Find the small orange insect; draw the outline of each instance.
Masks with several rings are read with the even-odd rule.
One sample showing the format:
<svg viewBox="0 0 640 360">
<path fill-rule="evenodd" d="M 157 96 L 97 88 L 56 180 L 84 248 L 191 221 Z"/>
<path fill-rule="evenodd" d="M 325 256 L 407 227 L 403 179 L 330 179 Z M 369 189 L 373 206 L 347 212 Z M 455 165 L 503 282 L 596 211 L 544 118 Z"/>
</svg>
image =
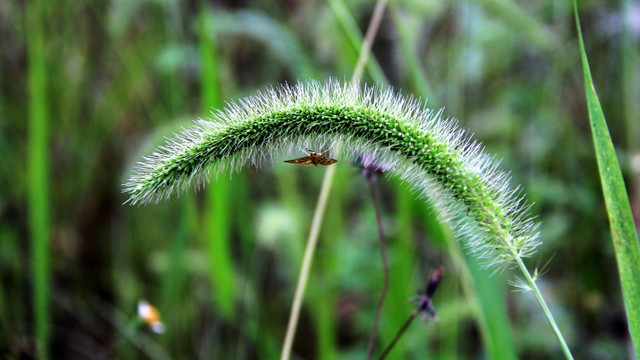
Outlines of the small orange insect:
<svg viewBox="0 0 640 360">
<path fill-rule="evenodd" d="M 305 166 L 312 166 L 310 165 L 318 166 L 316 165 L 328 166 L 333 164 L 337 162 L 337 160 L 322 156 L 322 153 L 316 152 L 310 152 L 308 156 L 303 157 L 295 159 L 283 161 L 287 163 L 298 164 Z"/>
<path fill-rule="evenodd" d="M 159 334 L 165 332 L 165 326 L 161 321 L 160 314 L 157 308 L 144 300 L 140 300 L 138 303 L 138 316 L 150 327 L 152 331 Z"/>
</svg>

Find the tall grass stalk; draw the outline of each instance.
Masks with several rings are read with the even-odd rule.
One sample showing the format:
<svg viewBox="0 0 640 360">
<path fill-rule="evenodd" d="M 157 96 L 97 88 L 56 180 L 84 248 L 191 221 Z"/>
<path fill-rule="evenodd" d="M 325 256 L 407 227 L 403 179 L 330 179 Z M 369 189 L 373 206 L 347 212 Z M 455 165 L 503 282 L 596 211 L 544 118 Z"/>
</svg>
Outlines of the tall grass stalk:
<svg viewBox="0 0 640 360">
<path fill-rule="evenodd" d="M 288 360 L 290 356 L 291 350 L 306 286 L 308 279 L 311 265 L 315 251 L 320 230 L 333 178 L 335 171 L 335 167 L 331 167 L 326 171 L 314 213 L 310 232 L 308 238 L 299 275 L 287 328 L 285 339 L 281 354 L 281 360 Z"/>
<path fill-rule="evenodd" d="M 324 214 L 329 193 L 337 166 L 332 166 L 325 173 L 315 210 L 304 256 L 292 306 L 282 351 L 281 360 L 287 360 L 289 359 L 304 294 L 309 275 L 309 271 L 317 243 L 318 237 Z M 375 8 L 365 36 L 365 40 L 362 44 L 359 56 L 351 81 L 353 83 L 359 82 L 368 60 L 372 44 L 380 24 L 386 2 L 386 0 L 377 0 Z M 337 155 L 340 151 L 339 146 L 334 149 Z"/>
<path fill-rule="evenodd" d="M 384 84 L 387 82 L 384 73 L 375 58 L 369 59 L 369 52 L 371 45 L 364 52 L 366 40 L 363 39 L 358 27 L 357 23 L 350 12 L 348 7 L 343 0 L 328 0 L 328 3 L 333 13 L 342 27 L 353 48 L 357 50 L 359 58 L 353 74 L 353 79 L 360 80 L 365 66 L 368 73 L 377 84 Z M 380 2 L 378 1 L 375 5 L 377 9 Z M 367 55 L 363 60 L 362 58 L 365 53 Z M 372 20 L 375 15 L 373 13 Z M 371 20 L 370 24 L 374 23 Z M 361 66 L 363 68 L 358 70 Z"/>
<path fill-rule="evenodd" d="M 328 360 L 340 358 L 338 351 L 338 337 L 336 333 L 340 328 L 337 313 L 339 308 L 338 303 L 340 295 L 336 290 L 340 280 L 340 259 L 337 255 L 344 249 L 341 242 L 346 232 L 346 224 L 348 217 L 348 212 L 345 208 L 349 196 L 354 190 L 351 168 L 347 167 L 339 167 L 333 180 L 337 184 L 341 184 L 332 189 L 332 196 L 327 205 L 327 210 L 320 240 L 322 244 L 323 253 L 317 256 L 319 266 L 315 266 L 312 275 L 314 279 L 318 279 L 321 285 L 312 287 L 310 295 L 314 298 L 320 297 L 324 300 L 313 305 L 311 310 L 317 314 L 318 340 L 318 360 Z"/>
<path fill-rule="evenodd" d="M 45 45 L 45 31 L 44 27 L 48 2 L 35 0 L 26 3 L 26 24 L 28 63 L 29 110 L 28 121 L 28 198 L 29 224 L 31 235 L 31 254 L 33 285 L 33 302 L 35 318 L 35 333 L 38 358 L 46 359 L 50 356 L 48 350 L 50 325 L 49 294 L 50 271 L 49 262 L 49 228 L 50 224 L 49 205 L 49 189 L 48 128 L 49 110 L 47 100 L 47 91 Z"/>
<path fill-rule="evenodd" d="M 627 315 L 629 329 L 634 346 L 636 354 L 640 354 L 640 282 L 637 277 L 640 272 L 640 246 L 638 242 L 637 230 L 634 223 L 630 205 L 622 174 L 601 106 L 594 86 L 586 53 L 579 20 L 577 2 L 573 0 L 573 6 L 579 45 L 590 124 L 603 192 L 611 229 L 613 242 Z"/>
<path fill-rule="evenodd" d="M 409 82 L 419 96 L 428 100 L 431 105 L 437 102 L 433 88 L 430 84 L 426 73 L 414 48 L 412 43 L 411 32 L 406 23 L 398 4 L 395 3 L 390 6 L 390 10 L 393 21 L 397 31 L 399 44 L 402 51 L 402 58 L 407 67 Z"/>
</svg>

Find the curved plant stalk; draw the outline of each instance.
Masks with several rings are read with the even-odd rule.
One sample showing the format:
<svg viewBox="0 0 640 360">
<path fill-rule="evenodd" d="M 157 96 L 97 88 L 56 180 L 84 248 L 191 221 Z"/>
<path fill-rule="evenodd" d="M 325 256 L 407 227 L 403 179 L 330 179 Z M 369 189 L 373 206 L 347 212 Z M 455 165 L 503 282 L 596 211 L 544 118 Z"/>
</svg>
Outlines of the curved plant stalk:
<svg viewBox="0 0 640 360">
<path fill-rule="evenodd" d="M 512 265 L 531 277 L 521 259 L 532 254 L 538 244 L 537 224 L 528 216 L 528 207 L 519 190 L 510 188 L 508 176 L 497 169 L 497 163 L 451 121 L 443 119 L 441 114 L 424 108 L 420 101 L 395 94 L 391 89 L 361 88 L 357 85 L 329 81 L 324 84 L 312 82 L 274 88 L 229 105 L 226 109 L 214 113 L 210 121 L 201 120 L 138 165 L 133 176 L 125 186 L 131 204 L 144 204 L 165 199 L 194 184 L 200 188 L 213 174 L 237 170 L 248 163 L 258 166 L 280 160 L 297 152 L 301 148 L 322 149 L 342 147 L 346 154 L 367 153 L 390 166 L 389 172 L 397 175 L 409 183 L 417 194 L 433 199 L 443 219 L 450 221 L 456 233 L 476 256 L 484 260 L 485 265 L 497 270 Z M 568 358 L 572 358 L 561 334 L 556 332 Z M 555 330 L 555 321 L 546 311 Z M 536 297 L 543 307 L 544 299 Z M 539 294 L 533 282 L 532 290 Z"/>
</svg>

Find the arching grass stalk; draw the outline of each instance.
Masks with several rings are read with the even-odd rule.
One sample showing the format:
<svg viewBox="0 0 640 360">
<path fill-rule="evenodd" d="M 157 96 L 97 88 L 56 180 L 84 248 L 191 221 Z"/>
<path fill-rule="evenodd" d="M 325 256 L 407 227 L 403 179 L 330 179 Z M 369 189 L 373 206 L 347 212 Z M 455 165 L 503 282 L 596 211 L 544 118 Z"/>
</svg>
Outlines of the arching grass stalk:
<svg viewBox="0 0 640 360">
<path fill-rule="evenodd" d="M 417 194 L 433 200 L 442 218 L 451 222 L 453 229 L 471 251 L 488 266 L 498 270 L 507 266 L 517 267 L 527 278 L 528 271 L 521 260 L 533 253 L 538 243 L 537 225 L 528 214 L 528 207 L 519 189 L 510 189 L 508 176 L 497 168 L 497 162 L 482 151 L 481 146 L 451 120 L 443 119 L 441 113 L 424 108 L 420 101 L 396 94 L 391 89 L 361 88 L 355 83 L 344 84 L 331 80 L 323 84 L 314 82 L 280 86 L 228 105 L 225 109 L 213 113 L 211 120 L 200 120 L 193 126 L 171 140 L 154 154 L 138 164 L 125 189 L 130 204 L 145 204 L 166 199 L 192 185 L 200 188 L 214 175 L 238 170 L 248 163 L 261 166 L 299 153 L 299 148 L 322 149 L 333 148 L 340 144 L 346 154 L 372 154 L 378 161 L 389 165 L 389 171 L 408 182 Z M 556 331 L 568 359 L 571 355 L 561 333 Z M 557 329 L 552 314 L 546 313 L 552 326 Z M 544 308 L 544 298 L 535 296 Z M 540 293 L 532 282 L 533 293 Z"/>
</svg>

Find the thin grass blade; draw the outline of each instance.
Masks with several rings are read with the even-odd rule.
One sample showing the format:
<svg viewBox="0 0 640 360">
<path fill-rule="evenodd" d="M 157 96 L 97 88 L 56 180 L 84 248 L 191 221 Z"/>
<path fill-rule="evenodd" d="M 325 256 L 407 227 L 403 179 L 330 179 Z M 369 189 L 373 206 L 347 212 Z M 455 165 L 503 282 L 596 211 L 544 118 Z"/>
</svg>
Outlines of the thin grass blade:
<svg viewBox="0 0 640 360">
<path fill-rule="evenodd" d="M 593 82 L 582 36 L 579 20 L 576 0 L 573 0 L 574 13 L 578 35 L 590 124 L 592 131 L 597 162 L 612 234 L 612 239 L 616 256 L 628 321 L 629 330 L 633 341 L 636 353 L 640 353 L 640 281 L 637 281 L 637 277 L 640 272 L 640 248 L 627 193 L 621 171 L 604 116 Z"/>
<path fill-rule="evenodd" d="M 35 320 L 35 334 L 38 359 L 47 359 L 50 334 L 49 291 L 50 274 L 49 263 L 49 251 L 48 238 L 50 222 L 48 196 L 49 192 L 48 149 L 48 124 L 49 110 L 47 104 L 47 94 L 45 46 L 45 32 L 43 28 L 43 21 L 45 17 L 46 3 L 41 1 L 27 2 L 26 18 L 28 61 L 29 111 L 28 126 L 28 198 L 29 226 L 31 234 L 31 251 L 33 294 L 33 301 Z"/>
<path fill-rule="evenodd" d="M 219 309 L 223 315 L 228 317 L 233 315 L 236 292 L 235 275 L 230 248 L 230 235 L 228 206 L 229 202 L 228 194 L 231 190 L 232 184 L 228 178 L 218 178 L 213 187 L 208 188 L 203 218 L 205 223 L 204 239 L 207 250 L 209 271 L 212 284 L 213 297 Z M 202 70 L 201 79 L 203 106 L 207 112 L 217 107 L 222 103 L 220 92 L 218 74 L 218 63 L 216 53 L 216 32 L 209 33 L 206 21 L 205 11 L 199 19 L 200 54 Z"/>
</svg>

